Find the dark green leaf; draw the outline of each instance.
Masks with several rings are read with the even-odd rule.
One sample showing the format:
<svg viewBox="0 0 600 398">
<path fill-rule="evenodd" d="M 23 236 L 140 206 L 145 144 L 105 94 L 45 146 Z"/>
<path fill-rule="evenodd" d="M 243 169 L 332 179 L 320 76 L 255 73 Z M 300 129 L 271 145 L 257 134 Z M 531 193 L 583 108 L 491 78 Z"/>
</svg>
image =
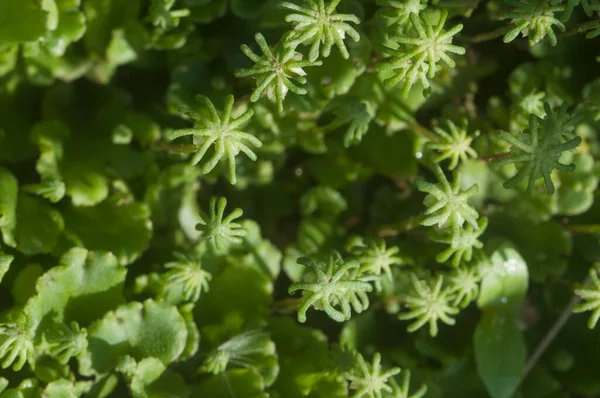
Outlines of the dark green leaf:
<svg viewBox="0 0 600 398">
<path fill-rule="evenodd" d="M 477 370 L 492 398 L 511 398 L 520 382 L 523 374 L 526 358 L 526 348 L 524 339 L 515 319 L 509 315 L 493 311 L 489 311 L 484 314 L 477 327 L 474 336 L 474 345 Z"/>
</svg>

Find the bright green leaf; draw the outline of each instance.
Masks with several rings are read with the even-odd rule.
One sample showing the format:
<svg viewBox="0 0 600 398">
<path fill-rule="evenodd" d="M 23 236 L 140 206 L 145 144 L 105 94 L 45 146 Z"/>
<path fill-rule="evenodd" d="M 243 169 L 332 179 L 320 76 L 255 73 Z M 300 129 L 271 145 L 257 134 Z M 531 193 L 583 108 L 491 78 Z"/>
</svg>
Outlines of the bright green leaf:
<svg viewBox="0 0 600 398">
<path fill-rule="evenodd" d="M 79 248 L 73 248 L 60 258 L 59 265 L 50 269 L 37 280 L 36 287 L 36 295 L 27 302 L 24 311 L 27 315 L 30 327 L 34 329 L 43 321 L 48 321 L 44 318 L 52 313 L 55 321 L 76 321 L 85 325 L 96 319 L 123 301 L 121 291 L 126 272 L 125 268 L 118 264 L 115 257 L 111 253 L 92 252 Z"/>
<path fill-rule="evenodd" d="M 265 386 L 261 376 L 253 369 L 236 369 L 215 375 L 193 387 L 193 391 L 192 396 L 201 397 L 220 397 L 225 398 L 231 396 L 249 398 L 266 398 L 269 396 L 264 392 Z"/>
<path fill-rule="evenodd" d="M 510 309 L 521 303 L 527 291 L 528 285 L 528 272 L 527 265 L 518 252 L 508 244 L 502 244 L 495 250 L 491 256 L 489 266 L 482 271 L 483 276 L 480 293 L 477 302 L 478 307 L 482 309 L 495 308 L 505 311 Z"/>
<path fill-rule="evenodd" d="M 3 0 L 0 3 L 0 47 L 7 45 L 37 40 L 42 37 L 46 30 L 48 13 L 44 11 L 32 0 Z"/>
<path fill-rule="evenodd" d="M 91 325 L 88 331 L 89 339 L 89 356 L 85 362 L 85 366 L 103 374 L 116 364 L 116 359 L 123 355 L 130 355 L 139 360 L 150 357 L 154 357 L 167 364 L 175 360 L 180 356 L 184 349 L 187 336 L 186 322 L 174 306 L 149 300 L 143 303 L 133 302 L 122 306 L 108 313 L 100 320 Z"/>
<path fill-rule="evenodd" d="M 10 255 L 0 252 L 0 283 L 7 272 L 14 258 L 14 256 Z"/>
<path fill-rule="evenodd" d="M 18 187 L 18 183 L 15 177 L 6 169 L 0 166 L 0 192 L 2 193 L 0 196 L 0 231 L 2 232 L 4 243 L 14 247 L 16 244 L 14 237 L 14 229 L 16 225 L 16 216 Z"/>
</svg>

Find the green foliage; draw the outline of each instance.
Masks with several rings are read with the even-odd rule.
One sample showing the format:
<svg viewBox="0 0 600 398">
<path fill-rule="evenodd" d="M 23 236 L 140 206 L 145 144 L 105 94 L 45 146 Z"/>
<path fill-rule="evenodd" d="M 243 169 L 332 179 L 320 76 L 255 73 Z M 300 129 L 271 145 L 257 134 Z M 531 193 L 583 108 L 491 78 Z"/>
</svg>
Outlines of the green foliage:
<svg viewBox="0 0 600 398">
<path fill-rule="evenodd" d="M 600 80 L 598 74 L 599 0 L 0 0 L 0 398 L 68 397 L 371 398 L 555 398 L 600 396 L 598 335 L 593 329 L 600 318 L 600 210 L 597 189 L 600 178 Z"/>
</svg>

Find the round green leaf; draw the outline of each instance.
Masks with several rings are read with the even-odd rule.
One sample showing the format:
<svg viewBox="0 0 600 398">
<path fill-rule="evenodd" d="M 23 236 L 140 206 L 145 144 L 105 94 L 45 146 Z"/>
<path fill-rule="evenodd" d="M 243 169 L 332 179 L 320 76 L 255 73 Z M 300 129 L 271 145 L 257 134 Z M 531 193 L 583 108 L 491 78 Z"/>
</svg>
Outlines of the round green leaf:
<svg viewBox="0 0 600 398">
<path fill-rule="evenodd" d="M 31 255 L 51 252 L 56 244 L 61 233 L 64 227 L 64 222 L 60 213 L 49 205 L 44 201 L 33 196 L 25 194 L 19 195 L 16 215 L 17 221 L 14 233 L 16 248 L 24 254 Z"/>
<path fill-rule="evenodd" d="M 89 352 L 88 365 L 98 373 L 104 373 L 116 365 L 116 358 L 125 355 L 130 355 L 139 360 L 150 357 L 154 357 L 167 364 L 178 358 L 184 350 L 187 338 L 187 330 L 185 320 L 175 307 L 164 303 L 158 303 L 148 300 L 143 303 L 132 302 L 106 314 L 104 318 L 93 324 L 89 329 Z"/>
<path fill-rule="evenodd" d="M 505 311 L 513 308 L 521 302 L 525 296 L 528 286 L 528 270 L 525 262 L 518 252 L 507 243 L 503 243 L 495 250 L 491 256 L 489 266 L 483 272 L 483 276 L 480 293 L 477 302 L 478 307 L 482 309 L 491 308 L 495 308 Z"/>
<path fill-rule="evenodd" d="M 112 252 L 121 264 L 126 265 L 131 263 L 141 255 L 148 247 L 152 231 L 152 225 L 148 208 L 145 204 L 134 202 L 122 204 L 112 200 L 106 200 L 93 207 L 70 207 L 64 212 L 67 235 L 70 240 L 76 244 L 91 250 L 106 251 Z"/>
</svg>

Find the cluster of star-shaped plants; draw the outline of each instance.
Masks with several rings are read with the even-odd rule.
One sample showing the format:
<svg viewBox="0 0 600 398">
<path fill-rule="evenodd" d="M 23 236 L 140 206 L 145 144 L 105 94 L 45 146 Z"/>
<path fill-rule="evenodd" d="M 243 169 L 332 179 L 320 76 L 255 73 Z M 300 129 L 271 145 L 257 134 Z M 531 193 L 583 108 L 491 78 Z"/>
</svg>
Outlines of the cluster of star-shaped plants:
<svg viewBox="0 0 600 398">
<path fill-rule="evenodd" d="M 360 41 L 360 35 L 348 22 L 359 24 L 360 20 L 354 14 L 336 14 L 336 8 L 341 0 L 331 0 L 328 5 L 322 0 L 305 0 L 302 5 L 286 2 L 281 3 L 281 7 L 288 9 L 295 12 L 286 16 L 285 20 L 294 24 L 294 30 L 285 39 L 284 47 L 295 48 L 300 44 L 309 45 L 309 61 L 316 61 L 319 56 L 319 50 L 323 57 L 328 57 L 334 44 L 337 46 L 343 58 L 348 59 L 349 54 L 344 42 L 346 34 L 356 42 Z"/>
<path fill-rule="evenodd" d="M 478 228 L 477 220 L 479 216 L 478 212 L 468 204 L 468 198 L 478 192 L 478 186 L 475 184 L 465 190 L 461 190 L 460 185 L 460 174 L 455 171 L 453 174 L 454 179 L 451 184 L 447 179 L 439 165 L 433 165 L 433 172 L 438 180 L 437 185 L 418 178 L 415 182 L 417 189 L 428 194 L 424 202 L 427 207 L 421 224 L 425 226 L 431 226 L 436 225 L 440 228 L 450 228 L 451 232 L 451 237 L 460 237 L 460 230 L 466 222 L 476 229 Z"/>
<path fill-rule="evenodd" d="M 593 311 L 588 321 L 588 328 L 593 329 L 600 318 L 600 266 L 596 263 L 589 271 L 589 282 L 580 287 L 575 290 L 575 294 L 585 301 L 575 306 L 573 312 L 577 313 L 589 311 Z"/>
<path fill-rule="evenodd" d="M 556 191 L 551 178 L 551 172 L 556 169 L 562 172 L 571 172 L 575 170 L 575 164 L 564 164 L 559 161 L 561 154 L 578 146 L 581 142 L 581 137 L 575 135 L 572 131 L 579 119 L 578 117 L 567 117 L 563 106 L 556 114 L 546 105 L 546 115 L 543 120 L 532 114 L 529 119 L 529 127 L 516 137 L 509 133 L 502 131 L 498 132 L 499 137 L 511 144 L 510 155 L 493 162 L 498 165 L 516 164 L 517 173 L 503 184 L 505 188 L 511 188 L 516 186 L 527 177 L 528 181 L 526 192 L 532 194 L 536 180 L 543 178 L 547 192 L 551 195 Z M 564 137 L 568 137 L 565 142 Z"/>
<path fill-rule="evenodd" d="M 246 234 L 246 230 L 239 223 L 234 221 L 243 215 L 243 209 L 236 208 L 226 216 L 224 214 L 227 203 L 227 199 L 223 197 L 211 197 L 209 205 L 209 213 L 207 218 L 206 214 L 202 219 L 201 222 L 196 225 L 196 229 L 202 232 L 202 235 L 207 241 L 215 253 L 222 254 L 226 252 L 230 244 L 239 244 L 243 242 L 243 238 Z"/>
<path fill-rule="evenodd" d="M 372 363 L 368 364 L 360 353 L 356 352 L 354 366 L 348 371 L 343 374 L 344 378 L 350 382 L 350 389 L 356 391 L 351 397 L 358 397 L 381 398 L 384 393 L 393 393 L 393 388 L 389 384 L 390 380 L 402 370 L 397 367 L 392 368 L 386 371 L 382 371 L 381 360 L 381 355 L 377 351 L 373 356 Z"/>
<path fill-rule="evenodd" d="M 195 120 L 195 126 L 191 128 L 174 130 L 168 135 L 171 140 L 184 136 L 192 135 L 194 139 L 194 144 L 198 145 L 198 151 L 192 156 L 191 164 L 196 165 L 203 159 L 210 147 L 214 145 L 214 153 L 201 167 L 202 173 L 206 174 L 213 170 L 221 159 L 226 158 L 228 162 L 228 177 L 231 184 L 236 184 L 236 157 L 241 151 L 252 160 L 256 160 L 257 156 L 249 146 L 261 147 L 262 143 L 259 139 L 251 134 L 239 130 L 253 115 L 253 110 L 249 109 L 236 119 L 232 118 L 234 99 L 233 95 L 227 96 L 222 113 L 217 111 L 210 99 L 202 95 L 198 95 L 197 99 L 204 104 L 209 113 L 209 118 L 192 110 L 181 110 L 182 114 Z"/>
<path fill-rule="evenodd" d="M 359 263 L 355 260 L 344 261 L 339 254 L 332 254 L 327 262 L 318 262 L 306 257 L 299 258 L 296 262 L 309 268 L 302 281 L 291 284 L 288 290 L 290 295 L 299 290 L 303 290 L 303 297 L 298 312 L 298 321 L 304 323 L 306 319 L 306 312 L 312 305 L 315 309 L 325 311 L 330 318 L 338 322 L 342 322 L 351 319 L 351 303 L 356 312 L 360 312 L 364 310 L 368 301 L 366 293 L 372 291 L 372 285 L 356 276 L 356 272 L 351 271 L 359 269 Z"/>
<path fill-rule="evenodd" d="M 383 49 L 392 59 L 379 65 L 380 70 L 385 72 L 389 71 L 395 74 L 384 82 L 387 87 L 394 86 L 401 81 L 405 81 L 402 93 L 403 97 L 407 98 L 411 88 L 416 82 L 420 82 L 426 95 L 430 92 L 430 86 L 429 79 L 434 78 L 440 61 L 444 62 L 449 67 L 455 67 L 456 63 L 447 53 L 452 53 L 461 55 L 466 53 L 464 48 L 452 44 L 453 36 L 462 30 L 463 24 L 457 24 L 447 31 L 443 30 L 448 14 L 447 10 L 442 10 L 438 23 L 434 25 L 412 12 L 409 17 L 412 28 L 407 35 L 390 35 L 390 39 L 397 43 L 398 49 L 387 46 Z"/>
<path fill-rule="evenodd" d="M 166 283 L 166 288 L 173 288 L 182 289 L 184 301 L 191 302 L 196 302 L 199 298 L 202 292 L 207 292 L 209 289 L 209 283 L 212 278 L 211 274 L 202 268 L 200 259 L 180 253 L 175 253 L 176 260 L 169 262 L 164 265 L 169 271 L 162 275 Z"/>
<path fill-rule="evenodd" d="M 279 113 L 283 111 L 283 102 L 288 92 L 291 91 L 299 95 L 303 95 L 307 93 L 306 89 L 296 84 L 306 84 L 306 72 L 302 69 L 305 67 L 322 65 L 322 61 L 316 61 L 302 60 L 303 56 L 292 47 L 287 47 L 280 44 L 273 49 L 270 48 L 262 34 L 256 33 L 255 39 L 262 52 L 260 56 L 255 53 L 246 45 L 241 46 L 242 52 L 251 60 L 255 63 L 253 67 L 235 70 L 234 75 L 239 78 L 246 77 L 254 77 L 256 80 L 256 87 L 250 97 L 251 102 L 256 102 L 265 91 L 269 99 L 275 97 Z"/>
<path fill-rule="evenodd" d="M 426 144 L 426 148 L 438 153 L 433 157 L 433 162 L 439 163 L 447 159 L 451 160 L 448 166 L 449 171 L 455 169 L 458 165 L 459 161 L 464 163 L 469 158 L 477 158 L 477 152 L 471 146 L 473 139 L 479 135 L 479 131 L 475 131 L 472 136 L 468 134 L 468 121 L 464 118 L 460 128 L 450 120 L 446 121 L 447 127 L 447 131 L 439 127 L 434 127 L 434 131 L 437 133 L 438 141 L 431 141 Z"/>
<path fill-rule="evenodd" d="M 440 263 L 445 263 L 451 258 L 450 262 L 452 266 L 457 267 L 464 262 L 467 263 L 472 260 L 474 250 L 483 249 L 483 243 L 478 239 L 484 232 L 488 224 L 488 219 L 485 217 L 480 217 L 477 223 L 477 227 L 473 227 L 470 223 L 463 228 L 459 229 L 457 234 L 450 235 L 445 233 L 438 234 L 434 232 L 430 237 L 433 241 L 441 243 L 448 244 L 448 248 L 441 252 L 436 256 L 436 260 Z"/>
<path fill-rule="evenodd" d="M 405 304 L 409 309 L 409 312 L 401 313 L 397 316 L 399 320 L 414 320 L 414 322 L 407 327 L 408 332 L 413 332 L 428 324 L 429 326 L 429 332 L 432 337 L 436 336 L 438 332 L 438 322 L 440 321 L 448 325 L 455 325 L 455 320 L 451 317 L 457 314 L 459 310 L 454 303 L 455 299 L 455 295 L 450 287 L 444 286 L 443 276 L 439 275 L 436 280 L 429 282 L 419 280 L 416 275 L 411 274 L 412 292 L 408 295 L 403 297 Z"/>
<path fill-rule="evenodd" d="M 565 26 L 559 19 L 554 16 L 554 13 L 564 10 L 562 6 L 554 5 L 550 4 L 549 0 L 504 0 L 515 9 L 501 15 L 501 19 L 511 19 L 511 23 L 515 26 L 504 35 L 503 40 L 506 44 L 512 41 L 522 32 L 523 37 L 528 37 L 529 46 L 533 46 L 548 36 L 551 45 L 555 46 L 557 42 L 557 38 L 554 29 L 554 25 L 561 31 L 565 31 Z"/>
</svg>

